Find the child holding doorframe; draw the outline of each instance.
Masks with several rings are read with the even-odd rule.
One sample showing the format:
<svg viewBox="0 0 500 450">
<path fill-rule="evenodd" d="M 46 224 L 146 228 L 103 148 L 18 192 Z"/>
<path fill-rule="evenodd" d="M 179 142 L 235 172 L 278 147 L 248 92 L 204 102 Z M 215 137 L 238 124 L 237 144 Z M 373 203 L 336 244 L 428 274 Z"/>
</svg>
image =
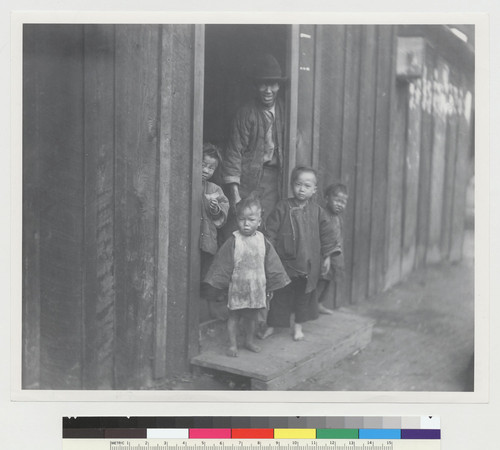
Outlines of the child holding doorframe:
<svg viewBox="0 0 500 450">
<path fill-rule="evenodd" d="M 275 247 L 291 280 L 289 285 L 275 293 L 267 318 L 268 329 L 258 336 L 264 339 L 272 335 L 277 327 L 289 327 L 292 314 L 295 316 L 292 328 L 293 339 L 297 341 L 304 339 L 302 324 L 309 320 L 317 318 L 317 307 L 314 292 L 321 272 L 327 274 L 330 268 L 330 256 L 341 253 L 340 245 L 335 239 L 334 231 L 325 211 L 312 199 L 317 189 L 317 173 L 313 168 L 301 166 L 292 170 L 291 181 L 293 197 L 280 201 L 269 217 L 266 224 L 267 235 Z"/>
<path fill-rule="evenodd" d="M 343 214 L 347 205 L 348 197 L 347 187 L 343 184 L 337 183 L 328 186 L 325 190 L 324 194 L 326 205 L 326 211 L 335 233 L 336 239 L 343 249 Z M 331 315 L 333 311 L 325 306 L 326 301 L 326 297 L 331 280 L 338 284 L 344 277 L 344 259 L 343 252 L 331 258 L 330 270 L 326 274 L 321 276 L 316 289 L 318 301 L 318 313 Z"/>
<path fill-rule="evenodd" d="M 232 357 L 238 356 L 238 346 L 237 342 L 238 328 L 241 318 L 245 323 L 245 334 L 244 347 L 253 352 L 260 352 L 261 348 L 255 344 L 254 339 L 256 323 L 259 312 L 267 306 L 267 302 L 274 291 L 287 285 L 290 281 L 282 264 L 274 248 L 271 244 L 258 229 L 261 223 L 262 208 L 259 199 L 251 195 L 239 202 L 236 206 L 236 219 L 238 228 L 224 243 L 219 250 L 205 278 L 205 282 L 218 289 L 228 289 L 228 301 L 229 317 L 227 323 L 227 327 L 229 338 L 229 347 L 226 354 Z"/>
<path fill-rule="evenodd" d="M 200 239 L 199 243 L 201 252 L 201 257 L 200 261 L 201 269 L 201 280 L 203 280 L 218 249 L 217 230 L 223 226 L 226 222 L 229 208 L 229 202 L 222 190 L 218 185 L 209 181 L 220 163 L 220 153 L 218 147 L 209 143 L 203 144 L 202 167 L 202 201 L 201 222 Z M 202 283 L 201 290 L 201 296 L 204 298 L 212 297 L 208 287 Z M 209 312 L 212 317 L 218 315 L 213 306 L 212 302 L 209 301 L 208 306 Z"/>
</svg>

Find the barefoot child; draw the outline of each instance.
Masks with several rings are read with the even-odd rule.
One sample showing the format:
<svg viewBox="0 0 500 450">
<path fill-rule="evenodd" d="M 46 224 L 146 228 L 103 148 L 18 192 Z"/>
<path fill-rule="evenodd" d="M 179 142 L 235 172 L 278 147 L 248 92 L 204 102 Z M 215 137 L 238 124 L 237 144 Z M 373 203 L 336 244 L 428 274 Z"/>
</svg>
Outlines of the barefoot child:
<svg viewBox="0 0 500 450">
<path fill-rule="evenodd" d="M 291 173 L 291 185 L 293 193 L 293 197 L 279 202 L 273 213 L 269 216 L 266 226 L 269 239 L 276 249 L 288 274 L 292 281 L 288 286 L 276 292 L 271 303 L 267 319 L 268 329 L 258 337 L 265 338 L 274 333 L 274 327 L 289 327 L 291 314 L 295 314 L 295 322 L 293 326 L 293 340 L 300 340 L 304 338 L 302 323 L 317 317 L 317 311 L 314 292 L 321 272 L 328 273 L 330 266 L 330 256 L 340 254 L 340 247 L 335 239 L 334 231 L 324 210 L 311 200 L 317 189 L 317 175 L 314 169 L 307 167 L 296 167 Z"/>
<path fill-rule="evenodd" d="M 259 200 L 253 197 L 249 197 L 240 201 L 236 206 L 236 217 L 238 228 L 225 242 L 219 250 L 205 278 L 205 282 L 218 289 L 228 289 L 228 298 L 229 318 L 227 324 L 229 343 L 228 356 L 238 356 L 237 338 L 239 320 L 243 319 L 246 326 L 244 347 L 253 352 L 258 352 L 262 349 L 254 343 L 255 325 L 259 311 L 266 307 L 266 297 L 273 291 L 287 285 L 290 281 L 273 247 L 257 229 L 261 222 L 261 206 Z"/>
<path fill-rule="evenodd" d="M 218 148 L 212 144 L 206 143 L 203 145 L 202 168 L 202 188 L 203 192 L 202 197 L 201 225 L 200 238 L 201 262 L 201 279 L 202 281 L 217 251 L 218 246 L 217 241 L 217 229 L 221 228 L 226 222 L 229 206 L 228 200 L 219 186 L 209 181 L 213 175 L 219 164 L 220 160 Z M 202 284 L 201 289 L 201 296 L 205 298 L 210 296 L 206 286 Z M 212 301 L 208 305 L 211 316 L 214 316 Z"/>
<path fill-rule="evenodd" d="M 344 184 L 338 183 L 327 186 L 324 194 L 326 205 L 326 211 L 334 229 L 336 238 L 343 248 L 343 213 L 347 205 L 348 197 L 347 188 Z M 342 253 L 331 257 L 331 266 L 329 272 L 320 278 L 316 291 L 318 299 L 318 311 L 322 314 L 331 314 L 334 312 L 325 306 L 328 289 L 332 280 L 337 283 L 344 278 L 344 257 Z"/>
</svg>

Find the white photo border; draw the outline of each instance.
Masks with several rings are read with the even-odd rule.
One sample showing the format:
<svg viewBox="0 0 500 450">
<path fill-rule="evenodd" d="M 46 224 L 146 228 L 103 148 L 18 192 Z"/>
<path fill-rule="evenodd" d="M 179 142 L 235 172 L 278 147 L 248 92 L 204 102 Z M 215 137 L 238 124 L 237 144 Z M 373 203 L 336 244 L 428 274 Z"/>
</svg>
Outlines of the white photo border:
<svg viewBox="0 0 500 450">
<path fill-rule="evenodd" d="M 294 391 L 293 402 L 390 403 L 485 403 L 489 400 L 490 317 L 489 310 L 490 236 L 489 221 L 490 193 L 489 172 L 489 35 L 488 18 L 487 14 L 471 13 L 459 14 L 451 13 L 433 14 L 411 13 L 395 13 L 391 14 L 363 13 L 250 13 L 146 12 L 142 11 L 110 12 L 45 11 L 41 12 L 13 12 L 11 21 L 11 263 L 11 399 L 17 401 L 40 401 L 171 402 L 290 402 L 290 393 L 274 391 L 118 391 L 104 391 L 24 390 L 21 385 L 22 365 L 22 203 L 22 26 L 27 23 L 200 23 L 339 24 L 428 24 L 461 23 L 474 24 L 476 28 L 475 101 L 476 114 L 475 129 L 475 285 L 475 341 L 474 392 L 332 392 Z"/>
</svg>

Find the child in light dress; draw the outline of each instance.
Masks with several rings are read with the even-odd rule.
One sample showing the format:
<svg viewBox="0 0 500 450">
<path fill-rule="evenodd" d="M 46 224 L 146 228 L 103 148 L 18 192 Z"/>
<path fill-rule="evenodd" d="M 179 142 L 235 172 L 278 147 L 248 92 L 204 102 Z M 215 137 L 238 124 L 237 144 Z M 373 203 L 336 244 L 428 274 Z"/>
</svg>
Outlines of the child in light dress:
<svg viewBox="0 0 500 450">
<path fill-rule="evenodd" d="M 261 223 L 262 208 L 258 199 L 251 196 L 240 201 L 236 206 L 236 217 L 238 228 L 223 244 L 216 255 L 205 278 L 205 282 L 218 289 L 228 290 L 228 301 L 229 317 L 227 323 L 227 327 L 229 338 L 229 347 L 226 353 L 232 357 L 238 356 L 238 330 L 240 321 L 245 322 L 244 347 L 253 352 L 258 352 L 262 350 L 254 341 L 256 321 L 261 310 L 266 307 L 267 301 L 274 291 L 287 285 L 290 280 L 274 248 L 271 244 L 258 229 Z"/>
</svg>

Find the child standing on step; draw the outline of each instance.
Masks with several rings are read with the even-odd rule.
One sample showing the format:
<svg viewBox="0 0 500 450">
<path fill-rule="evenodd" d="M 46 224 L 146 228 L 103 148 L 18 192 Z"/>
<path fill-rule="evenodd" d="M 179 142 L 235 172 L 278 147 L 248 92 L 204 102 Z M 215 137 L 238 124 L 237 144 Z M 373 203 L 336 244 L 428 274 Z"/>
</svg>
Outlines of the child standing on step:
<svg viewBox="0 0 500 450">
<path fill-rule="evenodd" d="M 347 187 L 343 184 L 337 183 L 328 186 L 325 190 L 324 195 L 326 203 L 326 211 L 335 233 L 336 238 L 343 249 L 343 214 L 347 205 L 348 197 Z M 344 254 L 343 253 L 331 257 L 330 270 L 326 274 L 321 276 L 316 291 L 318 302 L 318 313 L 331 315 L 333 311 L 325 306 L 327 295 L 331 281 L 334 281 L 337 285 L 344 277 Z"/>
<path fill-rule="evenodd" d="M 267 234 L 271 242 L 275 247 L 291 280 L 289 285 L 275 293 L 267 318 L 268 329 L 258 336 L 264 339 L 273 334 L 275 327 L 289 327 L 291 315 L 295 316 L 293 327 L 293 339 L 297 341 L 304 338 L 302 323 L 317 318 L 317 304 L 314 292 L 320 273 L 327 273 L 330 268 L 330 256 L 341 253 L 340 245 L 336 240 L 334 231 L 325 211 L 312 199 L 317 189 L 317 173 L 313 168 L 301 166 L 294 169 L 291 175 L 291 183 L 293 197 L 280 201 L 275 209 L 268 218 L 266 225 Z"/>
<path fill-rule="evenodd" d="M 262 211 L 259 199 L 250 196 L 236 204 L 236 217 L 238 229 L 225 242 L 219 250 L 205 278 L 205 282 L 218 289 L 228 289 L 228 301 L 229 317 L 227 323 L 229 339 L 229 348 L 226 355 L 234 357 L 238 356 L 237 336 L 240 319 L 245 322 L 245 348 L 253 352 L 258 352 L 262 349 L 254 343 L 254 338 L 256 322 L 259 312 L 267 306 L 267 300 L 273 291 L 285 286 L 291 282 L 274 248 L 261 232 L 257 230 L 261 223 L 261 215 Z"/>
</svg>

